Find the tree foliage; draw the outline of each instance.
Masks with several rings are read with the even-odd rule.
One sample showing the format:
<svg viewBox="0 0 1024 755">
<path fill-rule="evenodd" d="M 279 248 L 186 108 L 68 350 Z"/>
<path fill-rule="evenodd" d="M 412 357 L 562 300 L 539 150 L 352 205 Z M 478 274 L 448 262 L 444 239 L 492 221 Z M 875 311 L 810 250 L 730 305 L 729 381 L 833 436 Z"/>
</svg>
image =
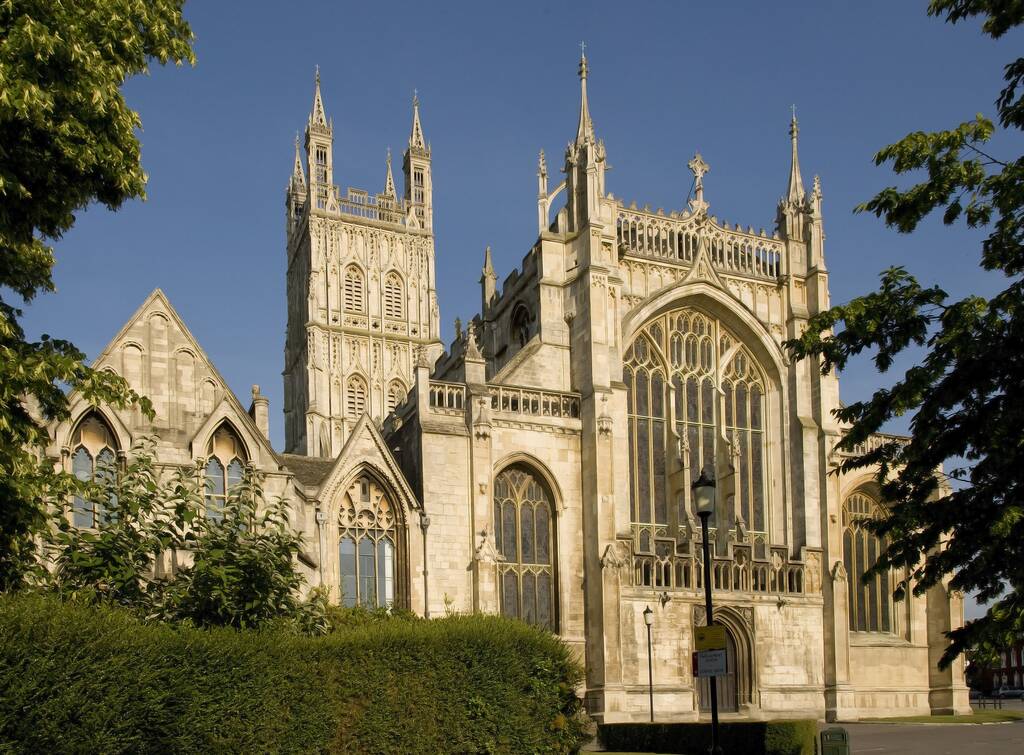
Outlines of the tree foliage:
<svg viewBox="0 0 1024 755">
<path fill-rule="evenodd" d="M 191 30 L 182 17 L 183 0 L 0 0 L 0 590 L 19 586 L 34 563 L 34 538 L 45 522 L 43 499 L 67 493 L 76 483 L 70 476 L 55 474 L 40 452 L 48 440 L 42 422 L 67 417 L 67 387 L 93 401 L 117 405 L 140 404 L 147 414 L 151 407 L 114 374 L 94 371 L 84 363 L 84 355 L 69 342 L 45 336 L 30 342 L 19 322 L 21 304 L 53 288 L 53 242 L 74 225 L 75 213 L 95 200 L 114 210 L 128 199 L 144 197 L 145 180 L 135 131 L 142 123 L 125 102 L 119 89 L 127 77 L 147 71 L 149 61 L 184 63 L 193 61 Z"/>
<path fill-rule="evenodd" d="M 894 417 L 912 414 L 910 443 L 892 441 L 843 463 L 846 470 L 879 464 L 878 481 L 891 507 L 890 515 L 873 526 L 890 544 L 873 571 L 905 566 L 908 586 L 918 595 L 948 579 L 948 589 L 976 593 L 981 602 L 993 601 L 984 617 L 950 633 L 952 642 L 940 662 L 944 667 L 967 648 L 1003 645 L 1024 631 L 1024 402 L 1020 398 L 1024 359 L 1024 157 L 998 159 L 986 150 L 996 124 L 979 115 L 947 131 L 913 133 L 876 153 L 876 165 L 889 164 L 896 174 L 921 174 L 921 180 L 906 190 L 888 187 L 857 209 L 873 213 L 901 233 L 911 233 L 930 214 L 940 211 L 947 226 L 959 222 L 986 231 L 979 256 L 982 268 L 1003 274 L 1006 288 L 990 298 L 974 295 L 955 300 L 937 286 L 925 287 L 904 268 L 894 267 L 882 273 L 880 290 L 814 316 L 802 337 L 786 344 L 797 358 L 819 357 L 823 371 L 844 367 L 856 355 L 869 351 L 881 373 L 889 370 L 898 354 L 921 347 L 925 356 L 888 387 L 837 411 L 837 417 L 848 426 L 839 447 L 849 452 Z M 996 39 L 1024 21 L 1024 3 L 995 0 L 932 0 L 928 12 L 953 23 L 981 16 L 983 32 Z M 1010 131 L 1024 129 L 1024 57 L 1004 67 L 1004 86 L 996 101 L 1000 127 Z M 955 467 L 946 473 L 936 471 L 951 460 Z"/>
<path fill-rule="evenodd" d="M 212 517 L 205 501 L 203 468 L 186 466 L 163 471 L 153 458 L 153 441 L 147 438 L 135 446 L 122 468 L 103 469 L 81 491 L 89 500 L 102 502 L 94 527 L 75 527 L 68 503 L 54 509 L 54 528 L 48 537 L 49 569 L 43 572 L 44 583 L 63 598 L 95 605 L 118 604 L 147 619 L 205 627 L 224 626 L 249 629 L 281 624 L 305 634 L 325 634 L 330 628 L 325 596 L 315 589 L 307 600 L 302 599 L 304 580 L 295 563 L 303 540 L 289 525 L 287 504 L 280 499 L 266 501 L 257 471 L 247 470 L 241 481 L 230 489 L 225 505 Z"/>
</svg>

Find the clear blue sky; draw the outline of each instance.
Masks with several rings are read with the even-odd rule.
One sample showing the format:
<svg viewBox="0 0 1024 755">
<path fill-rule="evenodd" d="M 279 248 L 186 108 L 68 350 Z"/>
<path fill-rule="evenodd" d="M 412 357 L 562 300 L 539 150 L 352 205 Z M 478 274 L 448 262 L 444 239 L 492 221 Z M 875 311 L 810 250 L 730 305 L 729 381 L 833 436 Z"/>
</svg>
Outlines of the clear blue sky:
<svg viewBox="0 0 1024 755">
<path fill-rule="evenodd" d="M 804 183 L 821 174 L 833 303 L 873 289 L 879 270 L 898 263 L 955 294 L 992 291 L 996 282 L 978 269 L 979 234 L 930 222 L 912 236 L 898 236 L 873 217 L 853 214 L 852 208 L 894 179 L 871 162 L 874 151 L 913 130 L 953 126 L 979 112 L 993 115 L 1003 65 L 1018 54 L 1020 34 L 993 43 L 972 22 L 954 27 L 925 15 L 926 1 L 840 2 L 428 3 L 390 2 L 189 3 L 185 11 L 196 35 L 196 68 L 159 68 L 126 84 L 126 98 L 142 116 L 143 165 L 149 176 L 148 201 L 130 203 L 115 213 L 91 207 L 57 245 L 56 294 L 43 296 L 27 310 L 26 329 L 70 338 L 94 358 L 151 290 L 161 286 L 236 393 L 245 401 L 254 382 L 270 397 L 274 445 L 282 447 L 282 380 L 285 310 L 284 188 L 291 168 L 294 133 L 302 129 L 311 106 L 314 65 L 320 64 L 325 105 L 335 127 L 335 181 L 375 192 L 383 185 L 387 146 L 400 156 L 409 134 L 411 93 L 418 88 L 424 129 L 433 146 L 437 277 L 445 340 L 450 339 L 454 317 L 469 318 L 477 309 L 483 248 L 491 244 L 500 279 L 518 264 L 536 238 L 536 152 L 544 147 L 555 179 L 578 114 L 578 41 L 588 42 L 590 107 L 611 166 L 607 188 L 617 196 L 668 210 L 682 208 L 692 179 L 685 162 L 699 149 L 712 168 L 705 180 L 706 196 L 719 219 L 770 229 L 788 174 L 790 104 L 798 105 Z M 843 399 L 863 398 L 884 380 L 865 361 L 842 375 Z"/>
</svg>

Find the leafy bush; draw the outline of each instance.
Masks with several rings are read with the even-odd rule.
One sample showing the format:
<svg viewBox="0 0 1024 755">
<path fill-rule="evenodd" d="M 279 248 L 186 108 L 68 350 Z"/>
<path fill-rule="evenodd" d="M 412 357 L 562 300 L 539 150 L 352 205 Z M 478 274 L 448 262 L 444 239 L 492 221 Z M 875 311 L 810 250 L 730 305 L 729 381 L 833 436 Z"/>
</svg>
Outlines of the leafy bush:
<svg viewBox="0 0 1024 755">
<path fill-rule="evenodd" d="M 817 730 L 817 723 L 812 720 L 790 720 L 792 721 L 730 722 L 720 724 L 718 743 L 725 752 L 753 755 L 815 755 Z M 667 724 L 618 723 L 599 725 L 599 737 L 605 748 L 611 750 L 643 751 L 689 755 L 706 755 L 711 742 L 711 728 L 709 723 L 671 723 Z"/>
<path fill-rule="evenodd" d="M 0 596 L 0 751 L 65 752 L 439 752 L 574 752 L 585 738 L 576 687 L 582 676 L 567 647 L 551 634 L 498 617 L 462 616 L 427 621 L 382 617 L 367 610 L 360 625 L 339 627 L 329 636 L 312 638 L 276 630 L 244 631 L 147 624 L 120 608 L 62 603 L 50 596 Z"/>
</svg>

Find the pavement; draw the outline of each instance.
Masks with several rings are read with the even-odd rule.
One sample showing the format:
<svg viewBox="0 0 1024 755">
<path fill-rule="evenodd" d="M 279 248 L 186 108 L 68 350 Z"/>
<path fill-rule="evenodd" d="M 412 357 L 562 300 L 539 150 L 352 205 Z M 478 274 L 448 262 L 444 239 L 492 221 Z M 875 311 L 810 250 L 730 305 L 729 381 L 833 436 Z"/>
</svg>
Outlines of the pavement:
<svg viewBox="0 0 1024 755">
<path fill-rule="evenodd" d="M 854 755 L 1002 755 L 1010 753 L 1024 753 L 1024 720 L 1007 723 L 980 724 L 885 724 L 863 723 L 841 724 L 849 732 L 851 751 Z"/>
</svg>

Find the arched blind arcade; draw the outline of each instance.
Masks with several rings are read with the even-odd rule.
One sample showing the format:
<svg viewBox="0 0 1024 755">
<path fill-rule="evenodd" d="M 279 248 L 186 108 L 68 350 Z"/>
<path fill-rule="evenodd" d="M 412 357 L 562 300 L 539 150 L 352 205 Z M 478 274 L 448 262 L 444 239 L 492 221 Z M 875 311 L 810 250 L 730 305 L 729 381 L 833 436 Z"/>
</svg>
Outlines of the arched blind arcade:
<svg viewBox="0 0 1024 755">
<path fill-rule="evenodd" d="M 632 520 L 637 529 L 638 549 L 651 553 L 655 536 L 669 536 L 668 527 L 672 518 L 681 523 L 694 512 L 689 485 L 685 485 L 673 512 L 668 497 L 665 459 L 679 453 L 690 479 L 695 479 L 704 467 L 714 468 L 717 448 L 724 432 L 737 473 L 736 506 L 748 529 L 757 536 L 766 533 L 768 519 L 766 493 L 765 434 L 765 374 L 751 352 L 721 322 L 694 308 L 674 310 L 649 322 L 636 337 L 624 356 L 624 381 L 627 388 L 631 485 L 630 489 Z"/>
<path fill-rule="evenodd" d="M 867 529 L 866 522 L 884 517 L 883 509 L 874 499 L 862 492 L 854 492 L 844 503 L 842 509 L 843 543 L 844 564 L 847 574 L 849 630 L 861 632 L 892 632 L 894 623 L 892 602 L 893 586 L 891 571 L 875 575 L 866 585 L 863 580 L 864 575 L 876 562 L 886 547 L 886 541 Z"/>
</svg>

